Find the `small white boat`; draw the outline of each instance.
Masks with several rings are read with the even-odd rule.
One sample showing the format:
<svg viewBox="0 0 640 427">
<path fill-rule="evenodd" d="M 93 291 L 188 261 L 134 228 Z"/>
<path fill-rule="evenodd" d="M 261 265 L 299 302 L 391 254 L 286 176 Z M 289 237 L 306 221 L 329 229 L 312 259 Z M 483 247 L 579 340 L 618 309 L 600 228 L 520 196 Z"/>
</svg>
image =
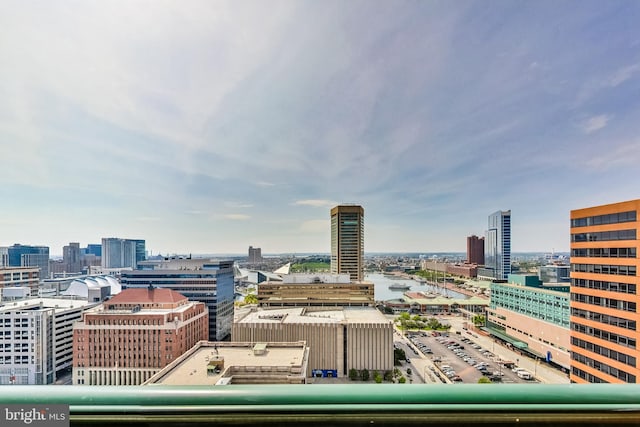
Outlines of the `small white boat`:
<svg viewBox="0 0 640 427">
<path fill-rule="evenodd" d="M 410 289 L 410 285 L 402 284 L 398 283 L 394 283 L 390 285 L 389 284 L 389 289 L 392 290 L 408 290 Z"/>
</svg>

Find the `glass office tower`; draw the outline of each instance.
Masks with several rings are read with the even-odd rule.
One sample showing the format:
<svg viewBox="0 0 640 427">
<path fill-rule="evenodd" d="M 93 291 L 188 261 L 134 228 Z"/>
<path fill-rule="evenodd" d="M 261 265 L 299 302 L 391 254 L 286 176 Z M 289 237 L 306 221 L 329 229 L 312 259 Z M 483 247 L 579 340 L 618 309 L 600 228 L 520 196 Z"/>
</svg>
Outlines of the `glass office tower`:
<svg viewBox="0 0 640 427">
<path fill-rule="evenodd" d="M 508 276 L 511 272 L 511 210 L 506 211 L 498 211 L 488 216 L 488 226 L 487 235 L 485 241 L 485 267 L 493 270 L 494 278 L 500 280 L 507 280 Z"/>
</svg>

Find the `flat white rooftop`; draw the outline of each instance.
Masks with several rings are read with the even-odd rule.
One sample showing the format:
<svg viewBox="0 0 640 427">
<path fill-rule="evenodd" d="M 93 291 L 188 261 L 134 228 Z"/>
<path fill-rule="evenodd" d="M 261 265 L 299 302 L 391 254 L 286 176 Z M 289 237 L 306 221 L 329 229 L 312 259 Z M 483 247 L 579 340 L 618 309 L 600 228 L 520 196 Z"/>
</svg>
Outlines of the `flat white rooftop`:
<svg viewBox="0 0 640 427">
<path fill-rule="evenodd" d="M 292 307 L 294 308 L 260 309 L 252 311 L 244 317 L 238 320 L 237 323 L 347 323 L 370 323 L 385 324 L 392 323 L 381 312 L 374 308 L 366 307 L 348 307 L 326 308 L 319 309 L 304 307 Z"/>
<path fill-rule="evenodd" d="M 28 299 L 9 301 L 4 301 L 0 307 L 0 312 L 14 311 L 17 310 L 49 309 L 54 308 L 56 312 L 64 311 L 76 308 L 91 307 L 97 304 L 96 302 L 90 302 L 84 299 L 69 299 L 47 298 L 30 298 Z"/>
<path fill-rule="evenodd" d="M 257 344 L 238 342 L 222 342 L 216 343 L 202 341 L 174 362 L 150 378 L 144 385 L 222 385 L 233 382 L 233 375 L 249 375 L 266 379 L 271 378 L 294 376 L 302 378 L 306 375 L 306 345 L 304 341 L 285 343 L 267 343 Z M 218 373 L 208 369 L 210 362 L 223 360 L 223 366 Z M 256 346 L 258 351 L 254 352 Z"/>
</svg>

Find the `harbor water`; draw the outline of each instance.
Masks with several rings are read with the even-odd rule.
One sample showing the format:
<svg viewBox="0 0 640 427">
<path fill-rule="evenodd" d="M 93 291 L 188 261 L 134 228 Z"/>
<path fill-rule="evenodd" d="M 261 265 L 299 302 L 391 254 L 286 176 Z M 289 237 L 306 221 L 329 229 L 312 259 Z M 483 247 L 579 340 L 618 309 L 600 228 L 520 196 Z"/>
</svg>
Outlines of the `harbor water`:
<svg viewBox="0 0 640 427">
<path fill-rule="evenodd" d="M 467 299 L 468 297 L 464 294 L 446 289 L 441 286 L 440 287 L 429 284 L 422 284 L 417 281 L 393 276 L 389 276 L 382 273 L 371 273 L 365 275 L 365 280 L 373 282 L 375 291 L 375 301 L 381 301 L 401 298 L 404 292 L 417 291 L 421 291 L 426 293 L 439 294 L 451 297 L 457 299 Z M 395 284 L 408 285 L 410 289 L 402 290 L 395 290 L 389 289 L 389 286 Z"/>
</svg>

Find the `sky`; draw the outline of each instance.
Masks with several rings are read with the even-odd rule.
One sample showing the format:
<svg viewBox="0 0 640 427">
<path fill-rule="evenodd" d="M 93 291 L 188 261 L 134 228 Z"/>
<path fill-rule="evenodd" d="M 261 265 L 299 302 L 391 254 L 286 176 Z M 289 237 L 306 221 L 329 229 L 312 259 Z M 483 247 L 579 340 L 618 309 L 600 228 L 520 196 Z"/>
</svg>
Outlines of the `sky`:
<svg viewBox="0 0 640 427">
<path fill-rule="evenodd" d="M 568 251 L 570 210 L 639 198 L 640 190 L 640 1 L 391 1 L 247 1 L 20 1 L 2 0 L 0 32 L 0 247 L 16 243 L 51 246 L 51 254 L 60 254 L 67 242 L 100 243 L 102 237 L 145 239 L 151 253 L 245 253 L 250 245 L 269 253 L 330 252 L 330 208 L 343 202 L 365 207 L 365 252 L 407 252 L 466 251 L 466 236 L 485 234 L 489 214 L 499 210 L 512 210 L 512 251 Z"/>
</svg>

